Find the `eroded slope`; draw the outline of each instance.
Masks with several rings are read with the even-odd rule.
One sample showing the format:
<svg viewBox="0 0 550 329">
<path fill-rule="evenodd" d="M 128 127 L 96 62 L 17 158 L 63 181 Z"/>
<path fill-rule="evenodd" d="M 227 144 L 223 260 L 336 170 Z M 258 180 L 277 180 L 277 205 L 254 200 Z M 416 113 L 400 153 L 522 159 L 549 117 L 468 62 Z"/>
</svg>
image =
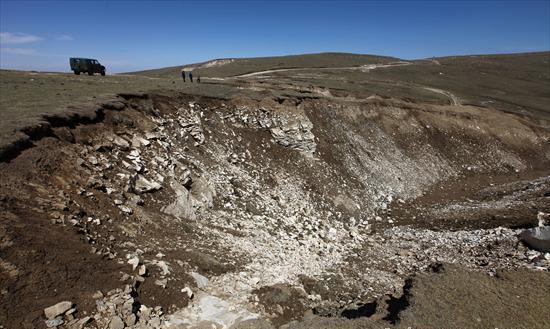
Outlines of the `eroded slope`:
<svg viewBox="0 0 550 329">
<path fill-rule="evenodd" d="M 43 326 L 42 309 L 53 304 L 52 299 L 76 302 L 78 319 L 90 321 L 91 327 L 102 327 L 119 318 L 128 326 L 193 327 L 207 323 L 226 328 L 245 320 L 279 326 L 309 314 L 345 316 L 354 309 L 385 296 L 402 294 L 404 280 L 412 274 L 430 272 L 441 263 L 452 263 L 494 275 L 497 270 L 525 267 L 548 268 L 548 260 L 518 244 L 517 232 L 496 221 L 491 225 L 469 224 L 468 230 L 431 230 L 423 216 L 392 216 L 392 208 L 412 203 L 439 183 L 480 175 L 509 176 L 498 184 L 515 180 L 515 174 L 538 172 L 537 187 L 549 191 L 547 166 L 550 156 L 549 131 L 522 117 L 474 107 L 423 105 L 374 98 L 360 103 L 319 99 L 253 100 L 246 98 L 224 100 L 175 94 L 171 97 L 156 95 L 125 95 L 116 107 L 104 111 L 96 123 L 59 122 L 12 162 L 2 164 L 2 265 L 3 269 L 2 321 L 32 327 Z M 548 197 L 528 196 L 520 201 L 531 206 L 519 211 L 525 216 L 534 216 L 538 210 L 548 210 Z M 379 308 L 372 321 L 391 325 L 390 310 Z M 38 288 L 46 299 L 38 302 L 31 298 Z M 38 232 L 51 235 L 42 240 L 31 238 Z M 38 254 L 31 263 L 20 256 Z M 491 195 L 508 194 L 497 186 Z M 444 223 L 451 216 L 438 209 Z M 55 257 L 40 256 L 40 249 Z M 96 276 L 93 266 L 104 269 Z M 58 275 L 61 267 L 68 275 Z M 75 270 L 82 276 L 74 279 Z"/>
</svg>

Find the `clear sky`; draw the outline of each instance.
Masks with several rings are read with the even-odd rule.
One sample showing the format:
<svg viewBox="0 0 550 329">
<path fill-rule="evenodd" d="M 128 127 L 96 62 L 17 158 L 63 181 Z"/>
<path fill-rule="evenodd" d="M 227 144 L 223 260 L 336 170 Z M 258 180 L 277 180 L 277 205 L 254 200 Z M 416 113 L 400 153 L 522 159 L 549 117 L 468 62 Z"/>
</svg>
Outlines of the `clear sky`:
<svg viewBox="0 0 550 329">
<path fill-rule="evenodd" d="M 60 71 L 69 71 L 68 56 L 97 58 L 111 73 L 184 64 L 225 57 L 248 57 L 323 52 L 346 52 L 388 55 L 409 59 L 448 55 L 541 51 L 550 49 L 550 0 L 526 1 L 321 1 L 316 2 L 282 1 L 198 2 L 182 1 L 21 1 L 0 0 L 0 68 L 9 68 Z"/>
</svg>

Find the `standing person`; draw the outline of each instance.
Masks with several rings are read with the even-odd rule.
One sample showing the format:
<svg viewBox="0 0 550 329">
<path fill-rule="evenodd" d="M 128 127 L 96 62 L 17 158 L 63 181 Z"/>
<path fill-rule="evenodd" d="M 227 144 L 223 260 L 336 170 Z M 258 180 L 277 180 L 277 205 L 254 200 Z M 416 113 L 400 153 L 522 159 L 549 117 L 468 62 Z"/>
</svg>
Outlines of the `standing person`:
<svg viewBox="0 0 550 329">
<path fill-rule="evenodd" d="M 189 78 L 191 83 L 193 83 L 193 76 L 192 72 L 189 72 Z"/>
<path fill-rule="evenodd" d="M 184 84 L 186 81 L 185 71 L 183 68 L 181 71 L 181 75 L 183 79 Z"/>
<path fill-rule="evenodd" d="M 200 83 L 201 82 L 200 77 L 200 75 L 198 75 L 197 78 L 197 83 Z"/>
</svg>

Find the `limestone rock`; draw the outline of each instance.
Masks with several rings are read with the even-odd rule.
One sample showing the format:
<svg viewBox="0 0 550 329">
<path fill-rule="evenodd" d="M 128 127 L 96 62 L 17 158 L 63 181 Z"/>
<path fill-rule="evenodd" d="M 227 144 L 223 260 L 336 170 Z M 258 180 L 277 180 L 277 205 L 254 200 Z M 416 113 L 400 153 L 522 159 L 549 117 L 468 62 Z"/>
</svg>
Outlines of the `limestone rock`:
<svg viewBox="0 0 550 329">
<path fill-rule="evenodd" d="M 118 316 L 113 316 L 115 317 L 112 317 L 109 325 L 109 329 L 124 329 L 125 327 L 125 325 L 122 319 Z"/>
<path fill-rule="evenodd" d="M 67 311 L 72 308 L 73 303 L 69 301 L 64 301 L 56 304 L 45 309 L 44 308 L 44 313 L 47 319 L 53 319 Z"/>
<path fill-rule="evenodd" d="M 161 209 L 162 212 L 173 216 L 178 218 L 196 220 L 196 201 L 192 197 L 188 190 L 181 184 L 173 180 L 170 183 L 170 185 L 174 191 L 176 196 L 174 201 Z"/>
<path fill-rule="evenodd" d="M 191 299 L 193 298 L 193 291 L 188 287 L 186 287 L 181 290 L 181 291 L 187 294 L 188 298 Z"/>
<path fill-rule="evenodd" d="M 161 184 L 157 182 L 151 181 L 141 175 L 137 174 L 132 176 L 129 182 L 128 186 L 128 190 L 135 193 L 139 194 L 153 192 L 158 190 L 162 188 Z"/>
<path fill-rule="evenodd" d="M 279 125 L 270 129 L 270 132 L 275 141 L 282 146 L 287 147 L 309 154 L 313 154 L 316 149 L 315 137 L 311 131 L 313 129 L 313 125 L 305 115 L 304 117 L 292 118 L 285 120 Z"/>
<path fill-rule="evenodd" d="M 59 326 L 63 324 L 64 322 L 62 318 L 60 317 L 56 317 L 56 318 L 48 320 L 45 321 L 46 327 L 51 328 Z"/>
<path fill-rule="evenodd" d="M 134 256 L 129 259 L 128 259 L 127 263 L 131 265 L 132 265 L 132 270 L 134 270 L 138 267 L 139 263 L 139 258 Z"/>
<path fill-rule="evenodd" d="M 147 271 L 146 267 L 145 265 L 141 265 L 140 267 L 139 265 L 138 271 L 138 275 L 142 276 L 146 276 L 145 275 Z"/>
<path fill-rule="evenodd" d="M 209 280 L 204 276 L 200 274 L 195 272 L 191 272 L 190 274 L 195 280 L 196 284 L 199 289 L 201 289 L 207 286 L 209 282 Z"/>
</svg>

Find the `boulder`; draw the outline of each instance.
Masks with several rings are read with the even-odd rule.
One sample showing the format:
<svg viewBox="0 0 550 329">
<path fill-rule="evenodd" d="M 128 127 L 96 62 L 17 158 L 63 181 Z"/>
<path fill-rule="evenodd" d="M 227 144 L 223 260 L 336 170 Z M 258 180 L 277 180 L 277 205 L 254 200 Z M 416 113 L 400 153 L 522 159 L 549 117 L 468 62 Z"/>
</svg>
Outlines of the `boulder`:
<svg viewBox="0 0 550 329">
<path fill-rule="evenodd" d="M 124 329 L 125 327 L 125 325 L 122 319 L 118 316 L 113 316 L 115 317 L 112 317 L 109 325 L 109 329 Z"/>
<path fill-rule="evenodd" d="M 134 256 L 129 259 L 128 259 L 127 263 L 131 265 L 132 266 L 132 270 L 134 270 L 138 267 L 139 263 L 139 258 Z"/>
<path fill-rule="evenodd" d="M 141 175 L 137 174 L 130 178 L 128 186 L 128 191 L 139 194 L 153 192 L 158 190 L 162 188 L 161 184 L 157 182 L 151 181 Z"/>
<path fill-rule="evenodd" d="M 119 136 L 113 136 L 113 141 L 112 139 L 113 144 L 119 147 L 123 150 L 128 150 L 130 146 L 129 142 L 123 138 Z"/>
<path fill-rule="evenodd" d="M 47 319 L 51 320 L 62 314 L 63 314 L 67 311 L 72 308 L 73 304 L 72 302 L 68 301 L 63 301 L 56 304 L 45 309 L 44 308 L 44 313 Z"/>
<path fill-rule="evenodd" d="M 177 218 L 196 220 L 196 213 L 197 203 L 186 188 L 181 184 L 173 179 L 170 183 L 170 185 L 174 191 L 176 196 L 174 200 L 169 204 L 161 208 L 161 210 L 163 213 L 171 215 Z"/>
<path fill-rule="evenodd" d="M 530 229 L 524 230 L 520 235 L 520 240 L 522 241 L 530 247 L 536 250 L 543 252 L 550 252 L 550 226 L 543 227 L 537 227 Z"/>
<path fill-rule="evenodd" d="M 196 284 L 199 289 L 201 289 L 207 286 L 209 282 L 209 280 L 204 276 L 200 274 L 195 272 L 191 272 L 190 274 L 195 280 Z"/>
</svg>

